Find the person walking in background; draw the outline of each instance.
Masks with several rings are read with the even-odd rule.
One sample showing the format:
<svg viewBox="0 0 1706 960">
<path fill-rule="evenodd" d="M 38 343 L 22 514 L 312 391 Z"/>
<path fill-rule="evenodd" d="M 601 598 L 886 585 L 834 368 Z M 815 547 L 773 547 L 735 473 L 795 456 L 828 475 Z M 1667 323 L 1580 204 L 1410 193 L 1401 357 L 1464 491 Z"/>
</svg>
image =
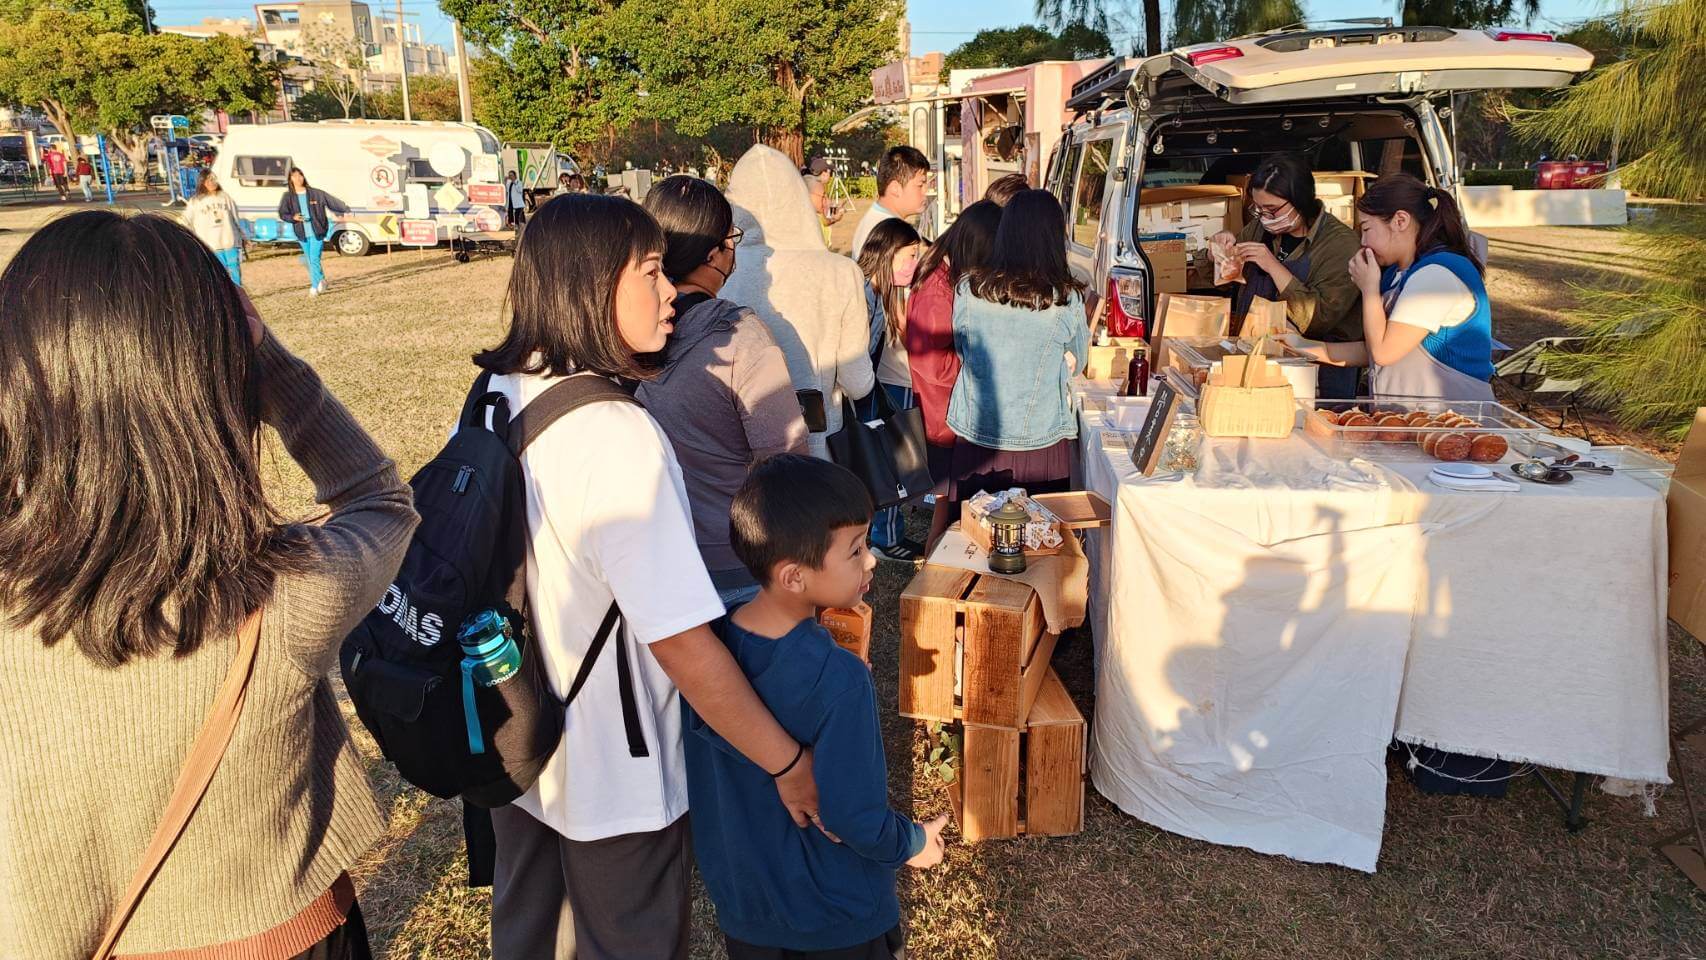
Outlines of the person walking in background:
<svg viewBox="0 0 1706 960">
<path fill-rule="evenodd" d="M 636 394 L 668 436 L 682 470 L 691 507 L 695 539 L 721 601 L 730 606 L 749 600 L 758 591 L 758 583 L 734 553 L 729 540 L 729 505 L 753 464 L 776 453 L 807 453 L 807 432 L 783 354 L 765 324 L 750 310 L 717 296 L 734 267 L 742 234 L 734 228 L 732 207 L 713 184 L 690 176 L 672 176 L 653 186 L 644 205 L 663 229 L 666 241 L 662 270 L 676 289 L 673 324 L 658 372 L 640 385 Z"/>
<path fill-rule="evenodd" d="M 0 922 L 9 959 L 48 960 L 93 956 L 162 817 L 217 692 L 258 643 L 231 738 L 201 799 L 116 940 L 117 955 L 370 960 L 366 931 L 348 871 L 385 830 L 362 759 L 352 743 L 329 681 L 343 638 L 387 591 L 417 522 L 410 491 L 390 461 L 310 367 L 268 332 L 246 298 L 196 236 L 164 217 L 88 210 L 54 221 L 29 238 L 0 276 L 0 420 L 6 431 L 0 454 L 0 515 L 0 748 L 30 761 L 1 763 Z M 330 514 L 313 522 L 280 524 L 263 491 L 261 425 L 273 427 Z"/>
<path fill-rule="evenodd" d="M 509 171 L 505 177 L 505 192 L 507 216 L 512 227 L 518 230 L 525 224 L 526 216 L 526 192 L 515 171 Z"/>
<path fill-rule="evenodd" d="M 892 218 L 914 222 L 927 205 L 930 174 L 929 161 L 922 152 L 912 146 L 894 146 L 885 151 L 876 171 L 878 198 L 864 214 L 856 228 L 852 248 L 856 257 L 863 249 L 871 230 L 879 223 Z"/>
<path fill-rule="evenodd" d="M 741 157 L 730 174 L 727 197 L 733 208 L 735 226 L 745 234 L 739 259 L 720 296 L 752 309 L 764 322 L 783 351 L 810 435 L 812 454 L 827 458 L 826 435 L 842 428 L 842 396 L 855 400 L 867 396 L 876 384 L 869 351 L 870 327 L 862 274 L 855 262 L 827 250 L 798 168 L 776 149 L 756 144 Z"/>
<path fill-rule="evenodd" d="M 931 476 L 938 482 L 934 491 L 936 499 L 926 551 L 932 546 L 955 518 L 948 509 L 947 481 L 955 435 L 946 423 L 950 395 L 961 369 L 961 359 L 954 346 L 953 317 L 956 287 L 965 276 L 987 264 L 1002 217 L 1002 208 L 988 199 L 967 206 L 953 224 L 924 255 L 919 264 L 908 301 L 904 334 L 911 382 L 925 423 Z"/>
<path fill-rule="evenodd" d="M 90 202 L 94 199 L 93 194 L 93 167 L 88 157 L 80 154 L 76 160 L 75 171 L 79 186 L 83 195 L 85 202 Z"/>
<path fill-rule="evenodd" d="M 65 155 L 61 152 L 57 146 L 50 146 L 44 151 L 42 156 L 44 168 L 48 174 L 62 202 L 69 201 L 67 174 L 67 163 Z"/>
<path fill-rule="evenodd" d="M 868 422 L 883 416 L 876 389 L 895 411 L 915 406 L 904 336 L 907 300 L 923 244 L 916 230 L 903 220 L 889 219 L 874 226 L 857 260 L 865 279 L 866 302 L 870 321 L 870 349 L 878 387 L 856 406 L 859 416 Z M 885 559 L 910 563 L 920 558 L 923 545 L 905 538 L 905 524 L 900 504 L 879 511 L 871 524 L 871 543 L 877 555 Z"/>
<path fill-rule="evenodd" d="M 828 198 L 828 188 L 833 176 L 830 160 L 820 156 L 813 159 L 804 174 L 804 178 L 813 207 L 819 218 L 826 246 L 830 243 L 832 225 L 840 221 L 844 212 L 837 207 L 831 207 Z"/>
<path fill-rule="evenodd" d="M 1024 174 L 1015 173 L 1002 176 L 991 183 L 986 191 L 983 199 L 991 202 L 1000 207 L 1005 207 L 1010 200 L 1019 193 L 1030 189 L 1030 184 Z"/>
<path fill-rule="evenodd" d="M 991 253 L 985 265 L 969 270 L 956 289 L 953 307 L 954 346 L 962 365 L 951 394 L 946 422 L 959 439 L 951 455 L 951 500 L 961 502 L 980 490 L 993 492 L 1019 486 L 1034 494 L 1068 489 L 1077 419 L 1070 399 L 1069 380 L 1083 369 L 1088 355 L 1088 323 L 1082 297 L 1083 286 L 1069 271 L 1062 242 L 1066 219 L 1058 201 L 1046 190 L 1028 190 L 1015 195 L 1003 211 Z"/>
<path fill-rule="evenodd" d="M 772 717 L 709 624 L 726 614 L 698 552 L 688 496 L 670 440 L 641 405 L 613 398 L 576 407 L 541 432 L 522 455 L 527 519 L 527 595 L 536 643 L 554 696 L 565 697 L 613 604 L 621 615 L 621 631 L 566 710 L 564 735 L 533 786 L 512 804 L 491 811 L 496 844 L 491 933 L 494 960 L 661 960 L 688 956 L 691 860 L 683 742 L 683 701 L 772 784 L 771 802 L 802 829 L 819 815 L 811 752 Z M 517 252 L 508 290 L 510 321 L 500 343 L 474 358 L 517 414 L 551 389 L 574 378 L 648 379 L 640 357 L 666 349 L 676 291 L 663 273 L 664 233 L 641 207 L 623 198 L 575 194 L 540 205 Z M 803 194 L 796 170 L 788 169 L 795 190 Z M 624 710 L 623 684 L 634 694 Z"/>
<path fill-rule="evenodd" d="M 333 214 L 341 224 L 349 211 L 346 205 L 326 192 L 310 186 L 302 169 L 293 166 L 288 173 L 289 186 L 280 201 L 277 213 L 280 220 L 291 225 L 303 253 L 310 283 L 310 296 L 325 292 L 326 282 L 321 263 L 324 244 L 330 234 Z"/>
<path fill-rule="evenodd" d="M 763 588 L 719 626 L 720 637 L 761 699 L 790 733 L 812 746 L 820 764 L 822 828 L 835 838 L 790 830 L 765 772 L 740 758 L 715 731 L 688 712 L 686 754 L 697 864 L 713 903 L 730 960 L 896 960 L 904 957 L 905 934 L 895 893 L 895 874 L 903 864 L 924 870 L 942 862 L 945 813 L 921 825 L 891 807 L 876 693 L 870 669 L 854 654 L 841 649 L 816 618 L 819 608 L 856 606 L 869 589 L 874 561 L 864 546 L 872 502 L 860 479 L 842 467 L 807 457 L 782 455 L 760 463 L 737 494 L 732 505 L 734 549 Z"/>
<path fill-rule="evenodd" d="M 215 174 L 210 169 L 201 178 L 195 194 L 186 205 L 180 221 L 214 252 L 234 283 L 241 286 L 241 260 L 244 238 L 241 232 L 239 211 L 233 198 L 223 190 Z"/>
</svg>

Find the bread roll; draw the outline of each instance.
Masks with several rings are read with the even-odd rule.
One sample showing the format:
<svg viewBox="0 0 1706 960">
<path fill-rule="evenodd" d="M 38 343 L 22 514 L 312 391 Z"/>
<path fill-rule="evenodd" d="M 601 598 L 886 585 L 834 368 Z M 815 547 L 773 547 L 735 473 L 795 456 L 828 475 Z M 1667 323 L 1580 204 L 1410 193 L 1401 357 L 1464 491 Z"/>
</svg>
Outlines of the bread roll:
<svg viewBox="0 0 1706 960">
<path fill-rule="evenodd" d="M 1472 440 L 1469 459 L 1476 462 L 1489 463 L 1497 462 L 1505 456 L 1509 448 L 1508 442 L 1503 436 L 1492 434 L 1484 434 Z"/>
<path fill-rule="evenodd" d="M 1442 434 L 1431 452 L 1438 460 L 1449 462 L 1461 461 L 1468 458 L 1472 448 L 1472 444 L 1468 437 L 1460 433 Z"/>
</svg>

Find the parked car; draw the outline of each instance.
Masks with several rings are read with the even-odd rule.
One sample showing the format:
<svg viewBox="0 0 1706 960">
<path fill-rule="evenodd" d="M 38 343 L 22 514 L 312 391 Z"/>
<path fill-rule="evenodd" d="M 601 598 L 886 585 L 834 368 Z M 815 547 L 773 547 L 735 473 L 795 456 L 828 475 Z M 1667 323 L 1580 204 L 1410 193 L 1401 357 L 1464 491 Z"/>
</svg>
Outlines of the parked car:
<svg viewBox="0 0 1706 960">
<path fill-rule="evenodd" d="M 1073 271 L 1096 295 L 1109 297 L 1109 308 L 1151 329 L 1156 303 L 1155 270 L 1139 243 L 1142 191 L 1185 184 L 1238 186 L 1268 154 L 1299 152 L 1319 171 L 1339 171 L 1347 182 L 1402 171 L 1455 193 L 1460 185 L 1453 141 L 1452 94 L 1483 89 L 1551 88 L 1566 85 L 1592 67 L 1591 53 L 1543 34 L 1391 25 L 1389 20 L 1335 29 L 1294 28 L 1182 48 L 1157 57 L 1116 60 L 1074 85 L 1068 107 L 1076 116 L 1049 160 L 1044 186 L 1056 194 L 1068 213 L 1067 251 Z"/>
</svg>

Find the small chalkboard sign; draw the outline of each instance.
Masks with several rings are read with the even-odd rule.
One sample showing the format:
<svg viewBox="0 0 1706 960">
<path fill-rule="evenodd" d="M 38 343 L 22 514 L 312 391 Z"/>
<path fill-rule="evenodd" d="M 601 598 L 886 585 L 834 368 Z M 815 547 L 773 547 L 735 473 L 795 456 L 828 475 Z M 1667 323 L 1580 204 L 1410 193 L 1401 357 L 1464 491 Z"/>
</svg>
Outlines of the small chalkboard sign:
<svg viewBox="0 0 1706 960">
<path fill-rule="evenodd" d="M 1148 414 L 1132 446 L 1132 459 L 1135 467 L 1146 477 L 1153 475 L 1156 468 L 1181 402 L 1181 395 L 1168 380 L 1164 379 L 1154 386 Z"/>
</svg>

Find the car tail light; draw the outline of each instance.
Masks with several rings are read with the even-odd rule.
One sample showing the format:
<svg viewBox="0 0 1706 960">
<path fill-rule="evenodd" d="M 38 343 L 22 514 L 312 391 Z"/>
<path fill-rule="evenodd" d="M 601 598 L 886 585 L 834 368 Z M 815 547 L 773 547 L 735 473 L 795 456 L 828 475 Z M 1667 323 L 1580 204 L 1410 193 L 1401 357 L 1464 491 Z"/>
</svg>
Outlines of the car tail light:
<svg viewBox="0 0 1706 960">
<path fill-rule="evenodd" d="M 1511 41 L 1527 41 L 1556 42 L 1553 34 L 1531 32 L 1498 31 L 1493 34 L 1493 39 L 1500 42 Z"/>
<path fill-rule="evenodd" d="M 1201 44 L 1180 48 L 1175 54 L 1182 56 L 1193 66 L 1198 66 L 1219 61 L 1240 58 L 1245 54 L 1238 47 L 1220 44 Z"/>
<path fill-rule="evenodd" d="M 1106 296 L 1108 305 L 1107 325 L 1110 336 L 1146 338 L 1147 334 L 1145 315 L 1146 285 L 1144 273 L 1126 269 L 1116 268 L 1110 271 Z"/>
</svg>

